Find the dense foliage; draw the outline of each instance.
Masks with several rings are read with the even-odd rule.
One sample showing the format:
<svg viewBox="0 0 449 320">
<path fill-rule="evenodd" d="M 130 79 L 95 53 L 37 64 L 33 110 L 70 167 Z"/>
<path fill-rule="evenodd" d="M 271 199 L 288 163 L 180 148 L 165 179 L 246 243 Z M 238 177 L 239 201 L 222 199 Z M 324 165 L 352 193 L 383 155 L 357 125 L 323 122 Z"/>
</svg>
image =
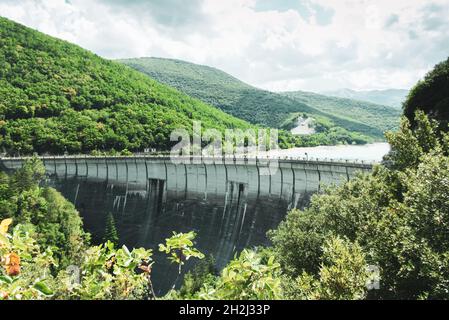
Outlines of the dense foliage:
<svg viewBox="0 0 449 320">
<path fill-rule="evenodd" d="M 292 277 L 287 274 L 283 276 L 283 297 L 286 299 L 303 300 L 343 300 L 362 299 L 366 297 L 366 285 L 370 279 L 370 275 L 368 271 L 365 256 L 360 246 L 335 236 L 331 236 L 325 240 L 321 248 L 322 252 L 321 263 L 316 273 L 308 273 L 304 271 L 296 277 Z"/>
<path fill-rule="evenodd" d="M 255 88 L 219 70 L 205 66 L 197 65 L 177 60 L 153 58 L 134 59 L 120 60 L 125 64 L 181 91 L 217 107 L 226 112 L 255 124 L 273 127 L 282 128 L 286 121 L 291 115 L 299 112 L 308 114 L 312 117 L 317 116 L 325 117 L 332 122 L 335 127 L 378 139 L 383 139 L 383 131 L 397 127 L 400 112 L 392 108 L 342 99 L 333 99 L 325 96 L 313 95 L 298 97 L 299 93 L 290 95 L 274 93 Z"/>
<path fill-rule="evenodd" d="M 259 250 L 244 250 L 232 260 L 228 264 L 218 276 L 210 262 L 205 261 L 205 264 L 201 264 L 191 272 L 186 275 L 183 285 L 179 291 L 172 291 L 165 297 L 168 299 L 194 299 L 217 300 L 273 300 L 282 298 L 281 275 L 280 265 L 276 262 L 274 257 L 269 250 L 263 249 Z"/>
<path fill-rule="evenodd" d="M 52 295 L 53 293 L 49 286 L 54 285 L 53 278 L 51 269 L 56 266 L 51 249 L 41 250 L 40 246 L 36 243 L 35 237 L 30 236 L 35 232 L 33 225 L 17 225 L 12 232 L 8 232 L 12 219 L 0 220 L 0 300 L 16 300 L 45 299 Z"/>
<path fill-rule="evenodd" d="M 270 257 L 266 262 L 262 261 L 262 256 L 255 251 L 243 250 L 238 257 L 231 261 L 223 270 L 220 277 L 211 285 L 206 284 L 198 294 L 198 297 L 204 299 L 227 300 L 272 300 L 281 298 L 281 281 L 279 277 L 280 271 L 280 265 L 274 261 L 274 257 Z"/>
<path fill-rule="evenodd" d="M 151 279 L 152 267 L 154 263 L 152 259 L 152 251 L 141 248 L 130 251 L 125 245 L 118 249 L 109 241 L 102 245 L 87 248 L 82 251 L 82 258 L 76 264 L 64 269 L 57 263 L 53 256 L 53 252 L 49 246 L 46 250 L 36 242 L 35 226 L 31 224 L 17 224 L 11 232 L 9 231 L 12 219 L 0 220 L 0 300 L 44 299 L 89 300 L 156 299 Z"/>
<path fill-rule="evenodd" d="M 448 299 L 449 238 L 448 233 L 449 195 L 449 136 L 438 132 L 437 123 L 431 121 L 422 113 L 417 113 L 415 121 L 418 127 L 412 132 L 408 120 L 403 119 L 401 132 L 387 134 L 394 151 L 389 155 L 388 166 L 377 166 L 372 174 L 359 176 L 341 187 L 328 189 L 324 194 L 314 196 L 309 208 L 303 211 L 294 210 L 271 236 L 274 245 L 275 255 L 280 262 L 285 275 L 289 280 L 286 290 L 291 297 L 359 298 L 408 299 Z M 352 286 L 349 291 L 341 287 L 331 295 L 323 295 L 317 286 L 326 285 L 329 280 L 323 279 L 323 266 L 327 265 L 326 240 L 336 236 L 343 240 L 349 251 L 347 261 L 340 261 L 339 273 L 332 280 Z M 380 289 L 369 291 L 364 286 L 367 279 L 361 268 L 361 260 L 380 269 Z M 340 254 L 340 260 L 346 255 Z"/>
<path fill-rule="evenodd" d="M 170 134 L 174 128 L 187 128 L 190 132 L 192 119 L 200 120 L 205 128 L 216 128 L 222 131 L 227 128 L 249 128 L 247 123 L 155 81 L 144 75 L 120 64 L 103 59 L 70 43 L 53 38 L 0 17 L 0 148 L 9 153 L 31 154 L 32 152 L 61 154 L 66 151 L 70 153 L 85 153 L 94 150 L 125 150 L 134 151 L 146 148 L 168 149 L 170 145 Z"/>
<path fill-rule="evenodd" d="M 447 131 L 447 126 L 449 122 L 449 57 L 447 60 L 435 66 L 435 68 L 427 74 L 423 80 L 419 82 L 411 91 L 407 99 L 404 104 L 404 112 L 410 122 L 414 125 L 414 115 L 417 110 L 422 110 L 430 117 L 437 120 L 440 124 L 440 128 Z"/>
<path fill-rule="evenodd" d="M 0 230 L 0 289 L 0 300 L 59 299 L 140 299 L 153 297 L 151 282 L 148 277 L 149 271 L 145 268 L 151 261 L 151 250 L 135 249 L 131 252 L 125 247 L 116 250 L 113 244 L 109 242 L 104 245 L 88 248 L 82 251 L 82 259 L 77 264 L 66 269 L 60 267 L 54 259 L 52 250 L 39 245 L 34 234 L 34 224 L 19 224 L 8 234 L 8 228 L 13 219 L 8 219 L 1 222 L 5 227 Z M 147 270 L 142 272 L 135 272 L 139 268 Z"/>
<path fill-rule="evenodd" d="M 25 163 L 25 165 L 13 175 L 9 176 L 0 171 L 0 219 L 12 218 L 17 223 L 26 225 L 30 224 L 34 226 L 33 230 L 37 244 L 45 248 L 51 248 L 57 263 L 62 266 L 68 265 L 69 263 L 79 259 L 82 250 L 85 246 L 88 236 L 82 229 L 82 222 L 74 206 L 66 200 L 58 192 L 51 188 L 43 187 L 39 187 L 39 182 L 43 177 L 45 170 L 41 162 L 34 159 Z"/>
</svg>

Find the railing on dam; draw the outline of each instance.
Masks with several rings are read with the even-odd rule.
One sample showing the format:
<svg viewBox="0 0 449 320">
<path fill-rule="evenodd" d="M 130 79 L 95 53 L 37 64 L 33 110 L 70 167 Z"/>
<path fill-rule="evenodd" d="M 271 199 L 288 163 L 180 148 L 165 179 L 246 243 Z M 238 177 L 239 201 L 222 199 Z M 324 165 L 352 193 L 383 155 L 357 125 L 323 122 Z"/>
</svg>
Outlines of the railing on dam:
<svg viewBox="0 0 449 320">
<path fill-rule="evenodd" d="M 176 156 L 176 157 L 164 155 L 134 155 L 130 156 L 120 155 L 109 156 L 101 155 L 56 155 L 54 156 L 38 156 L 36 157 L 42 160 L 63 160 L 67 161 L 84 160 L 96 160 L 100 161 L 109 160 L 132 160 L 137 159 L 149 161 L 153 160 L 158 161 L 171 161 L 174 163 L 190 163 L 194 164 L 211 163 L 230 163 L 234 162 L 239 163 L 252 164 L 272 162 L 287 163 L 319 164 L 326 165 L 339 165 L 367 169 L 372 169 L 373 166 L 379 162 L 375 161 L 368 161 L 355 159 L 342 159 L 324 158 L 302 157 L 275 157 L 271 156 L 263 157 L 233 156 L 212 157 L 204 156 Z M 0 157 L 1 162 L 9 161 L 10 162 L 21 161 L 19 162 L 32 158 L 29 156 L 23 157 Z"/>
<path fill-rule="evenodd" d="M 156 192 L 161 206 L 167 197 L 181 198 L 185 200 L 205 201 L 216 198 L 232 205 L 243 199 L 245 203 L 260 203 L 249 199 L 272 199 L 266 201 L 284 201 L 288 208 L 300 207 L 301 203 L 305 203 L 308 196 L 317 192 L 329 185 L 338 185 L 347 181 L 360 172 L 371 172 L 374 163 L 358 162 L 338 160 L 286 158 L 210 157 L 176 157 L 147 155 L 125 156 L 84 156 L 43 156 L 39 157 L 43 162 L 50 180 L 60 186 L 76 184 L 73 203 L 76 203 L 79 185 L 85 182 L 105 185 L 107 190 L 125 190 L 121 198 L 125 204 L 131 193 L 148 197 Z M 27 157 L 2 157 L 0 161 L 0 165 L 3 170 L 13 171 L 21 168 Z"/>
</svg>

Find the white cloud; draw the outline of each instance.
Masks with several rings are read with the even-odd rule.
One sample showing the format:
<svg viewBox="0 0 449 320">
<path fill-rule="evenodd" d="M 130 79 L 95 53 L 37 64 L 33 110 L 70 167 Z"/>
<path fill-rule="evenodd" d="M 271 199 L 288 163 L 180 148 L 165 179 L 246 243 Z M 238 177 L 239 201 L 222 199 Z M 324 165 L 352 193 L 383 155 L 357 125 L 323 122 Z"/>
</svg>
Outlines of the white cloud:
<svg viewBox="0 0 449 320">
<path fill-rule="evenodd" d="M 145 56 L 157 56 L 181 59 L 217 67 L 243 80 L 260 87 L 273 90 L 302 90 L 323 91 L 346 87 L 357 89 L 409 88 L 435 64 L 448 56 L 449 40 L 449 20 L 449 1 L 445 0 L 310 0 L 286 1 L 263 0 L 271 6 L 261 9 L 257 0 L 199 0 L 186 2 L 182 0 L 123 1 L 119 0 L 39 0 L 0 0 L 0 14 L 49 34 L 78 44 L 107 58 L 119 58 Z M 294 2 L 298 6 L 288 6 Z"/>
</svg>

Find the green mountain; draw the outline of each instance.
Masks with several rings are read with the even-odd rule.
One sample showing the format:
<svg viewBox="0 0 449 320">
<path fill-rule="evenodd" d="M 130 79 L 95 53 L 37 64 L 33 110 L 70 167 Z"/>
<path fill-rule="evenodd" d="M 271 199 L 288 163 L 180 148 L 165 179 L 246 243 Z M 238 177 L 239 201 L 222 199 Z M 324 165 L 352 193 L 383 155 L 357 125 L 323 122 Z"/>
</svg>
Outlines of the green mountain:
<svg viewBox="0 0 449 320">
<path fill-rule="evenodd" d="M 448 132 L 449 116 L 449 57 L 448 59 L 438 64 L 427 74 L 423 80 L 419 81 L 417 85 L 411 90 L 410 94 L 404 104 L 404 113 L 414 126 L 414 115 L 417 110 L 422 110 L 431 118 L 437 120 L 440 124 L 440 128 Z"/>
<path fill-rule="evenodd" d="M 176 88 L 191 96 L 213 105 L 228 113 L 252 123 L 272 127 L 279 127 L 289 113 L 298 111 L 313 111 L 307 105 L 299 105 L 294 101 L 280 96 L 274 93 L 260 90 L 250 86 L 235 78 L 221 71 L 211 67 L 198 65 L 187 62 L 176 60 L 156 58 L 142 58 L 138 59 L 119 60 L 123 63 L 137 70 L 142 72 L 159 81 Z"/>
<path fill-rule="evenodd" d="M 228 113 L 252 123 L 266 126 L 289 129 L 291 128 L 300 114 L 304 114 L 315 119 L 326 126 L 328 130 L 333 127 L 368 136 L 377 140 L 383 139 L 383 132 L 398 126 L 400 112 L 392 108 L 342 99 L 334 99 L 322 96 L 307 96 L 290 93 L 282 94 L 265 91 L 251 86 L 217 69 L 177 60 L 156 58 L 142 58 L 121 60 L 119 61 L 161 82 L 174 87 L 190 95 L 215 106 Z"/>
<path fill-rule="evenodd" d="M 341 89 L 339 90 L 322 92 L 324 95 L 350 99 L 370 102 L 376 104 L 394 107 L 397 108 L 401 108 L 403 103 L 407 97 L 409 91 L 401 89 L 374 90 L 361 91 L 357 91 L 349 89 Z"/>
<path fill-rule="evenodd" d="M 367 102 L 349 99 L 333 97 L 307 92 L 298 91 L 294 92 L 285 92 L 283 94 L 297 101 L 308 105 L 324 113 L 338 117 L 339 120 L 337 122 L 353 131 L 360 131 L 375 136 L 380 132 L 396 129 L 398 126 L 401 113 L 400 109 L 395 109 L 386 106 L 374 104 Z M 367 124 L 371 128 L 365 128 Z M 342 122 L 346 119 L 347 123 Z"/>
<path fill-rule="evenodd" d="M 59 154 L 66 151 L 70 153 L 87 152 L 95 150 L 141 150 L 147 147 L 167 149 L 174 143 L 170 141 L 170 134 L 173 129 L 180 127 L 192 130 L 191 124 L 193 119 L 202 121 L 203 127 L 219 129 L 223 131 L 227 128 L 248 128 L 250 125 L 198 100 L 160 83 L 119 63 L 106 60 L 75 45 L 51 37 L 0 17 L 0 148 L 9 154 L 52 153 Z"/>
</svg>

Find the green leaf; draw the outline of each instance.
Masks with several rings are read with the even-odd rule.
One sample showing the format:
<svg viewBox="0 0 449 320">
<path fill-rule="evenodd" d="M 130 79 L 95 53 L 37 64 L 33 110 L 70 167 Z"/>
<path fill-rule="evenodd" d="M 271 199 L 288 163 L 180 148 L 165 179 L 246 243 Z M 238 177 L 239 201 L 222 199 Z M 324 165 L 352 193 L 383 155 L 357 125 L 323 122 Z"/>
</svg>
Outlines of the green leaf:
<svg viewBox="0 0 449 320">
<path fill-rule="evenodd" d="M 7 236 L 0 233 L 0 246 L 9 246 L 10 242 L 9 244 L 9 239 L 6 237 Z"/>
<path fill-rule="evenodd" d="M 14 280 L 10 277 L 6 275 L 1 275 L 0 278 L 0 283 L 2 283 L 11 284 L 13 281 Z"/>
<path fill-rule="evenodd" d="M 35 283 L 33 287 L 36 290 L 42 294 L 46 296 L 50 296 L 54 294 L 52 290 L 46 285 L 44 281 L 40 281 L 36 283 Z"/>
<path fill-rule="evenodd" d="M 131 257 L 131 254 L 128 248 L 124 245 L 122 247 L 123 252 L 128 256 Z"/>
</svg>

